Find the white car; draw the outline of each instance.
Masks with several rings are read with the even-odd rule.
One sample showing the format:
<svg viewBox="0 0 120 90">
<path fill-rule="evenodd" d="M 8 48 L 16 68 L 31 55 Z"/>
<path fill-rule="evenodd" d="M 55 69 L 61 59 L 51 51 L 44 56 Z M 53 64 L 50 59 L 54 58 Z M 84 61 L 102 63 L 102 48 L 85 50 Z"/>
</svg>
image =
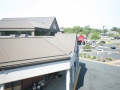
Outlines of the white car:
<svg viewBox="0 0 120 90">
<path fill-rule="evenodd" d="M 104 50 L 103 46 L 98 46 L 98 49 L 96 50 L 100 51 L 104 51 L 105 49 Z"/>
</svg>

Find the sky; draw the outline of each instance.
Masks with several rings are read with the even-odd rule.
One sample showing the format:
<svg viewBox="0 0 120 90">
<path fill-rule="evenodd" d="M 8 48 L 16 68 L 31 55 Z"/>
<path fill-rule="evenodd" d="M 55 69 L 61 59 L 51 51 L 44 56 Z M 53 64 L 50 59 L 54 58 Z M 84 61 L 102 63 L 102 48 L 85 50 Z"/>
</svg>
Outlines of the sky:
<svg viewBox="0 0 120 90">
<path fill-rule="evenodd" d="M 19 17 L 44 17 L 55 16 L 57 20 L 59 27 L 68 27 L 79 26 L 83 27 L 87 25 L 90 25 L 91 28 L 102 29 L 103 27 L 101 26 L 106 26 L 105 29 L 110 29 L 113 27 L 119 27 L 120 29 L 120 0 L 0 0 L 0 19 L 4 18 Z"/>
</svg>

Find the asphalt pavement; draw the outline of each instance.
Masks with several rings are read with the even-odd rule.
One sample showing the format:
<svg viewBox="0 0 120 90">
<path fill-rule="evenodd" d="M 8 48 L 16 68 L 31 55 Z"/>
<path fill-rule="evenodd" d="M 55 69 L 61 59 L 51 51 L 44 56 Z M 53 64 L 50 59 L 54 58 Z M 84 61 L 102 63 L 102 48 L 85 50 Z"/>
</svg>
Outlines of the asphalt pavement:
<svg viewBox="0 0 120 90">
<path fill-rule="evenodd" d="M 80 59 L 80 64 L 81 68 L 80 75 L 78 81 L 77 87 L 76 90 L 120 90 L 120 67 L 109 65 L 96 62 L 89 61 L 83 60 Z"/>
</svg>

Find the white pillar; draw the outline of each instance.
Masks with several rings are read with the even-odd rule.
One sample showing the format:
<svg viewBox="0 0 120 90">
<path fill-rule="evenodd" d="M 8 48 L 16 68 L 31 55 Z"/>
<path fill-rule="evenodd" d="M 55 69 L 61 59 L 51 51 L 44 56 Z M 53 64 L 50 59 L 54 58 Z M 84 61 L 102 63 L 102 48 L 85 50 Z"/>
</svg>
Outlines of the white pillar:
<svg viewBox="0 0 120 90">
<path fill-rule="evenodd" d="M 31 36 L 35 36 L 35 31 L 31 31 Z"/>
<path fill-rule="evenodd" d="M 0 90 L 4 90 L 4 84 L 0 84 Z"/>
<path fill-rule="evenodd" d="M 66 70 L 66 90 L 70 90 L 70 70 L 68 70 L 70 69 Z"/>
</svg>

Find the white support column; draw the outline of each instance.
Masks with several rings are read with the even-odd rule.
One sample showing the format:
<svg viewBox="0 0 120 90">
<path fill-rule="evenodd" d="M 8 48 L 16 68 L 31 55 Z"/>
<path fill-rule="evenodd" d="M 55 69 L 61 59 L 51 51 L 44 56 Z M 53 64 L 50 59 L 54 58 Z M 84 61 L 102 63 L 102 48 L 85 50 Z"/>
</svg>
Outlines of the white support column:
<svg viewBox="0 0 120 90">
<path fill-rule="evenodd" d="M 4 90 L 4 84 L 0 84 L 0 90 Z"/>
<path fill-rule="evenodd" d="M 70 69 L 69 69 L 67 70 L 66 71 L 66 90 L 70 90 Z"/>
<path fill-rule="evenodd" d="M 31 36 L 35 36 L 35 31 L 31 31 Z"/>
</svg>

